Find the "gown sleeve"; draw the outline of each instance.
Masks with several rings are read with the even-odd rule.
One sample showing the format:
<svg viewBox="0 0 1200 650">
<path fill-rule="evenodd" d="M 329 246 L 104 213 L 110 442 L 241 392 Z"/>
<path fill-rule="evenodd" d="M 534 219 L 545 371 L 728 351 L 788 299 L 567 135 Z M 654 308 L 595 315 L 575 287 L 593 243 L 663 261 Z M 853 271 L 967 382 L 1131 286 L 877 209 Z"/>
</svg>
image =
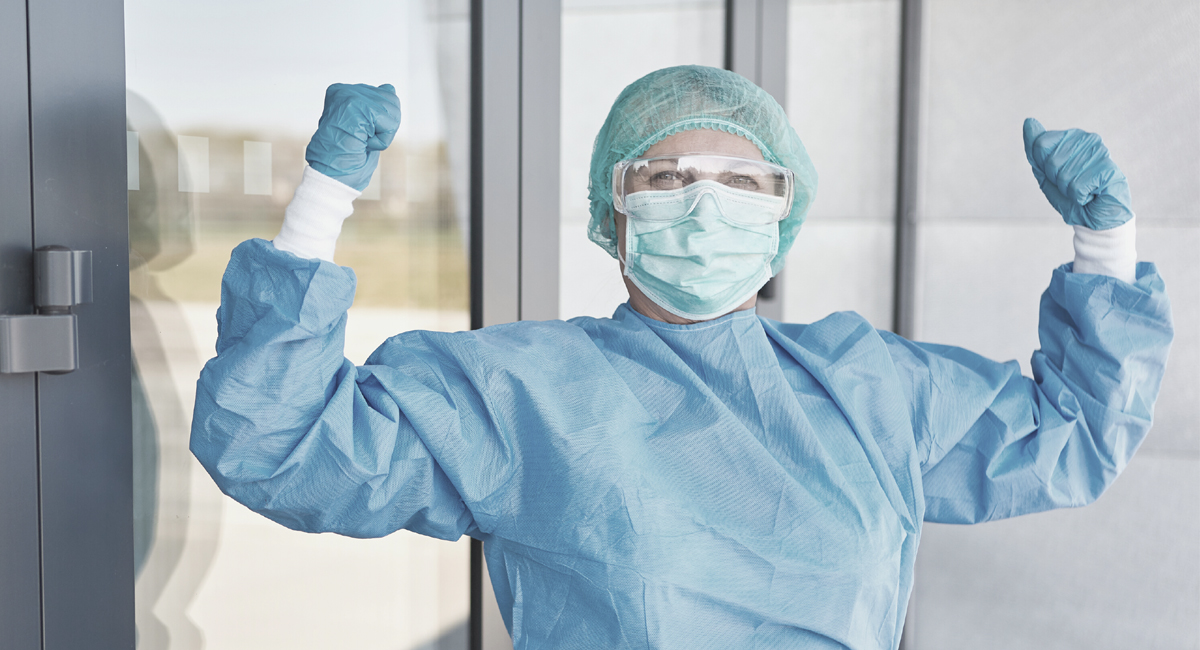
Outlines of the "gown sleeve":
<svg viewBox="0 0 1200 650">
<path fill-rule="evenodd" d="M 482 483 L 469 459 L 505 457 L 489 448 L 506 444 L 487 416 L 489 409 L 476 384 L 459 362 L 479 340 L 468 333 L 412 332 L 389 340 L 360 368 L 343 357 L 346 313 L 353 299 L 356 278 L 350 269 L 276 250 L 269 241 L 251 240 L 235 249 L 223 280 L 216 356 L 205 365 L 198 382 L 190 448 L 223 492 L 255 511 L 290 528 L 310 532 L 334 532 L 356 537 L 379 537 L 402 528 L 444 539 L 455 539 L 472 529 L 475 521 L 463 498 L 464 492 L 485 493 L 493 486 Z M 504 480 L 504 467 L 491 467 L 486 474 L 492 483 Z"/>
<path fill-rule="evenodd" d="M 1170 309 L 1163 282 L 1152 263 L 1139 263 L 1133 285 L 1108 276 L 1071 273 L 1069 264 L 1056 269 L 1040 303 L 1039 334 L 1041 349 L 1032 354 L 1033 379 L 1022 376 L 1017 362 L 997 363 L 960 348 L 911 342 L 885 332 L 885 338 L 908 396 L 923 479 L 926 521 L 945 523 L 975 523 L 1093 502 L 1116 479 L 1148 433 L 1173 333 Z"/>
</svg>

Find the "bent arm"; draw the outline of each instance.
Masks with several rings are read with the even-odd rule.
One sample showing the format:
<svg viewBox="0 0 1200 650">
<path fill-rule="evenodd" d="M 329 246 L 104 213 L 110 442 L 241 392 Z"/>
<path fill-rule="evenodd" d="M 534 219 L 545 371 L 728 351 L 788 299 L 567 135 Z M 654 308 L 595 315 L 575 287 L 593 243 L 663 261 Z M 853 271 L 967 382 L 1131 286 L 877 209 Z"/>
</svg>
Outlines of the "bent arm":
<svg viewBox="0 0 1200 650">
<path fill-rule="evenodd" d="M 250 240 L 235 249 L 223 280 L 216 357 L 207 363 L 199 378 L 190 449 L 225 493 L 254 510 L 290 528 L 311 532 L 335 532 L 358 537 L 377 537 L 404 528 L 440 538 L 455 539 L 471 526 L 471 517 L 454 484 L 430 450 L 431 436 L 453 436 L 458 421 L 457 410 L 436 370 L 422 363 L 420 354 L 408 354 L 410 368 L 357 367 L 342 356 L 346 314 L 354 296 L 354 272 L 325 261 L 297 257 L 261 240 Z M 423 420 L 441 423 L 436 431 L 423 431 L 406 416 L 394 394 L 379 379 L 380 371 L 388 374 L 387 386 L 403 386 L 409 399 L 421 402 Z"/>
<path fill-rule="evenodd" d="M 974 523 L 1092 502 L 1114 481 L 1148 433 L 1173 331 L 1169 305 L 1162 282 L 1153 264 L 1139 263 L 1133 284 L 1109 276 L 1070 272 L 1070 265 L 1057 269 L 1042 299 L 1039 332 L 1041 347 L 1032 357 L 1033 379 L 1022 377 L 1017 363 L 998 364 L 958 348 L 910 343 L 893 336 L 888 342 L 902 376 L 908 376 L 919 452 L 925 456 L 922 464 L 926 522 Z"/>
</svg>

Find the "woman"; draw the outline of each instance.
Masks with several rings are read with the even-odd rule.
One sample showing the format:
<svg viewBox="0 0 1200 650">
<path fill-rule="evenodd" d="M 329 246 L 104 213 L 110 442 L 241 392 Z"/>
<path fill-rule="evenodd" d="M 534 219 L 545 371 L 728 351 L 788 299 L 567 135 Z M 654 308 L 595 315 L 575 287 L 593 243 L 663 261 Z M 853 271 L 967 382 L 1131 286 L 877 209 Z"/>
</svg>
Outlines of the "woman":
<svg viewBox="0 0 1200 650">
<path fill-rule="evenodd" d="M 758 318 L 753 309 L 757 290 L 781 267 L 815 193 L 816 173 L 782 109 L 766 93 L 733 72 L 692 66 L 660 70 L 632 84 L 620 95 L 596 141 L 591 170 L 592 239 L 618 258 L 631 298 L 608 319 L 513 323 L 460 333 L 409 332 L 386 341 L 361 368 L 342 358 L 345 315 L 354 294 L 354 274 L 331 263 L 337 232 L 399 123 L 399 105 L 389 86 L 331 86 L 303 180 L 276 240 L 246 242 L 235 250 L 224 279 L 217 351 L 199 381 L 191 447 L 225 493 L 289 528 L 372 538 L 404 528 L 439 538 L 481 538 L 500 608 L 517 648 L 703 648 L 714 647 L 895 648 L 899 642 L 923 521 L 971 523 L 1092 502 L 1115 479 L 1147 432 L 1172 333 L 1167 298 L 1153 264 L 1135 262 L 1128 187 L 1097 137 L 1080 131 L 1048 132 L 1026 121 L 1026 153 L 1048 199 L 1076 229 L 1076 261 L 1055 270 L 1043 299 L 1033 379 L 962 349 L 907 341 L 846 312 L 803 326 Z"/>
</svg>

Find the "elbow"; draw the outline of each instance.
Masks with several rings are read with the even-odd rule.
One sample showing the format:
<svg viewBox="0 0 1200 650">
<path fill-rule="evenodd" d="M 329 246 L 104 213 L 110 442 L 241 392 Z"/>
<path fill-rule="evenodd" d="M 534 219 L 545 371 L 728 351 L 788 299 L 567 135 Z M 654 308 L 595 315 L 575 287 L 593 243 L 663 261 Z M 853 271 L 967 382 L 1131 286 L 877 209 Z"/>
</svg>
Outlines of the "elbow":
<svg viewBox="0 0 1200 650">
<path fill-rule="evenodd" d="M 272 492 L 268 489 L 287 457 L 287 450 L 272 448 L 278 446 L 278 440 L 273 443 L 271 434 L 260 431 L 252 422 L 237 414 L 220 408 L 202 386 L 198 391 L 190 435 L 189 450 L 223 493 L 246 507 L 290 528 L 304 530 L 300 522 L 291 520 L 282 513 L 271 513 Z"/>
<path fill-rule="evenodd" d="M 290 529 L 302 532 L 324 532 L 323 526 L 300 513 L 281 506 L 277 475 L 282 462 L 268 461 L 269 455 L 259 450 L 248 450 L 245 442 L 237 444 L 232 441 L 237 437 L 213 422 L 218 418 L 197 418 L 193 424 L 189 448 L 223 494 L 249 509 Z"/>
<path fill-rule="evenodd" d="M 1069 445 L 1060 456 L 1056 469 L 1048 481 L 1049 501 L 1060 507 L 1080 507 L 1092 504 L 1100 498 L 1117 479 L 1127 465 L 1141 440 L 1141 436 L 1124 435 L 1098 439 L 1087 439 L 1084 444 Z"/>
<path fill-rule="evenodd" d="M 395 531 L 375 520 L 387 518 L 359 516 L 360 503 L 370 501 L 371 481 L 379 476 L 369 473 L 371 467 L 349 472 L 350 462 L 325 463 L 320 460 L 330 449 L 314 442 L 309 434 L 314 427 L 321 431 L 320 424 L 294 427 L 268 426 L 267 422 L 280 422 L 277 418 L 252 419 L 229 408 L 223 408 L 202 388 L 198 390 L 189 448 L 223 494 L 251 510 L 292 530 L 311 533 L 331 532 L 358 537 L 377 537 Z"/>
</svg>

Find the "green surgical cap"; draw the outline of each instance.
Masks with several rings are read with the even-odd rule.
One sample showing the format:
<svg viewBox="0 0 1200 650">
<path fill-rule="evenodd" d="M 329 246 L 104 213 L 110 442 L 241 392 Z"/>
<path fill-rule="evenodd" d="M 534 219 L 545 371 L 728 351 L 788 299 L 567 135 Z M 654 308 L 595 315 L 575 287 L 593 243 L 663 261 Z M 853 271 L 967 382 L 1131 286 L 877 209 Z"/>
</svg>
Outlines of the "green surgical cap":
<svg viewBox="0 0 1200 650">
<path fill-rule="evenodd" d="M 817 174 L 799 137 L 789 122 L 783 108 L 766 92 L 742 76 L 730 71 L 704 66 L 679 66 L 659 70 L 642 77 L 625 88 L 617 99 L 596 138 L 590 166 L 589 191 L 591 217 L 588 228 L 589 238 L 616 258 L 617 240 L 613 216 L 612 171 L 617 162 L 636 158 L 662 139 L 682 131 L 704 128 L 724 131 L 745 137 L 758 146 L 767 161 L 787 167 L 795 173 L 795 188 L 791 213 L 779 223 L 780 237 L 779 251 L 772 262 L 772 273 L 779 273 L 815 196 Z"/>
</svg>

